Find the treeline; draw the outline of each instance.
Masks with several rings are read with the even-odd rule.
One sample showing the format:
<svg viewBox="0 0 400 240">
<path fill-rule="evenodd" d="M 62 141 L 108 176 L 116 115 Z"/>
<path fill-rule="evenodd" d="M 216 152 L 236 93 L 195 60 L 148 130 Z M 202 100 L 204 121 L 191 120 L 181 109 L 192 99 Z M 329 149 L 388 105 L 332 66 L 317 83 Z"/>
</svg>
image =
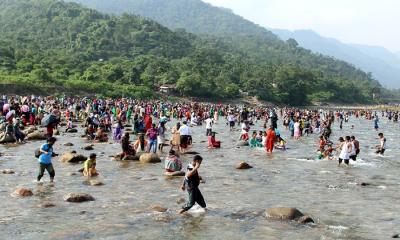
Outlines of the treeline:
<svg viewBox="0 0 400 240">
<path fill-rule="evenodd" d="M 381 86 L 367 74 L 354 68 L 349 64 L 319 55 L 314 55 L 299 47 L 292 41 L 269 46 L 264 42 L 256 43 L 263 37 L 255 36 L 245 36 L 228 39 L 224 37 L 204 36 L 200 37 L 181 30 L 174 32 L 153 21 L 132 15 L 111 16 L 71 3 L 66 3 L 53 0 L 0 0 L 0 82 L 11 83 L 31 88 L 53 89 L 60 92 L 81 93 L 96 93 L 115 97 L 120 96 L 130 96 L 144 98 L 155 97 L 155 89 L 162 84 L 175 84 L 179 92 L 185 96 L 206 97 L 218 99 L 238 97 L 241 90 L 264 100 L 280 103 L 296 105 L 307 104 L 311 101 L 323 102 L 327 101 L 368 103 L 373 101 L 372 95 L 381 92 Z"/>
</svg>

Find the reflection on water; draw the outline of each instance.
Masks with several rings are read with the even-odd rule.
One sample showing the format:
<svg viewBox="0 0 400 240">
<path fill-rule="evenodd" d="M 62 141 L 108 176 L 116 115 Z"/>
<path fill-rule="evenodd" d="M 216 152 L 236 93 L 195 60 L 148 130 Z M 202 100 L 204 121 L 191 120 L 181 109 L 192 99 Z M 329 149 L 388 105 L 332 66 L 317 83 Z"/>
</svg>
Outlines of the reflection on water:
<svg viewBox="0 0 400 240">
<path fill-rule="evenodd" d="M 397 141 L 400 126 L 382 119 L 380 125 L 388 140 L 389 148 L 385 156 L 375 156 L 373 147 L 379 142 L 372 122 L 361 119 L 352 119 L 341 131 L 334 126 L 333 141 L 344 135 L 355 135 L 361 143 L 361 158 L 350 167 L 337 167 L 337 161 L 315 160 L 317 136 L 306 137 L 298 141 L 290 140 L 288 131 L 280 130 L 288 142 L 289 151 L 278 151 L 269 156 L 261 150 L 244 147 L 236 148 L 239 131 L 230 132 L 222 121 L 213 128 L 218 133 L 217 138 L 223 141 L 223 149 L 207 150 L 203 127 L 194 127 L 194 151 L 199 151 L 205 160 L 200 170 L 207 183 L 200 187 L 209 207 L 208 213 L 195 216 L 180 216 L 176 214 L 182 204 L 179 199 L 188 197 L 179 188 L 182 179 L 163 177 L 163 164 L 145 165 L 135 162 L 116 162 L 107 157 L 120 151 L 119 144 L 100 144 L 94 146 L 96 153 L 105 152 L 98 155 L 98 168 L 101 174 L 96 180 L 103 182 L 104 186 L 90 186 L 81 175 L 74 175 L 81 165 L 67 165 L 55 160 L 56 180 L 54 185 L 49 185 L 47 174 L 43 184 L 33 183 L 37 173 L 37 163 L 33 156 L 33 151 L 40 143 L 29 143 L 22 146 L 5 147 L 1 145 L 0 169 L 12 168 L 17 172 L 13 175 L 1 174 L 0 197 L 2 208 L 0 215 L 0 228 L 3 239 L 209 239 L 386 239 L 395 233 L 400 222 L 398 215 L 400 211 L 399 182 L 400 161 L 396 158 L 400 151 Z M 276 206 L 296 207 L 314 217 L 318 224 L 314 226 L 300 226 L 294 223 L 268 220 L 264 216 L 264 209 Z M 68 136 L 60 136 L 55 148 L 56 152 L 75 150 L 82 152 L 81 148 L 85 143 L 81 138 Z M 79 204 L 73 204 L 63 201 L 63 196 L 70 192 L 86 192 L 94 196 L 97 201 Z M 34 197 L 23 199 L 11 198 L 10 193 L 20 186 L 31 188 L 36 193 Z M 234 166 L 241 161 L 246 161 L 255 168 L 245 171 L 237 171 Z M 166 213 L 155 213 L 148 209 L 155 204 L 170 208 Z M 40 207 L 44 203 L 52 203 L 56 207 L 46 208 Z M 190 161 L 191 155 L 182 157 L 186 164 Z M 63 147 L 65 142 L 72 142 L 74 147 Z M 254 126 L 254 130 L 262 130 L 261 123 Z M 349 129 L 353 123 L 356 129 Z"/>
</svg>

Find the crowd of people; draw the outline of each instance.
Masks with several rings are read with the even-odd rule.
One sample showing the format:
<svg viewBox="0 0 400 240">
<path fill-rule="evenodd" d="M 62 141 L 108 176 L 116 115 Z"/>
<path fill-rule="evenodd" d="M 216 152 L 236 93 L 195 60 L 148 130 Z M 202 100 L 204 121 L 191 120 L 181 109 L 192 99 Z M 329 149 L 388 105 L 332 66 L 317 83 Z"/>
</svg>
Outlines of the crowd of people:
<svg viewBox="0 0 400 240">
<path fill-rule="evenodd" d="M 179 156 L 188 152 L 193 143 L 192 138 L 192 127 L 204 127 L 209 149 L 217 149 L 222 147 L 223 142 L 217 140 L 217 134 L 213 129 L 214 124 L 226 124 L 229 134 L 235 134 L 236 125 L 240 128 L 239 143 L 252 149 L 256 148 L 265 149 L 266 153 L 271 154 L 276 150 L 284 151 L 288 150 L 287 142 L 283 137 L 279 129 L 286 132 L 295 142 L 312 134 L 319 137 L 317 148 L 318 159 L 333 159 L 336 151 L 339 165 L 343 162 L 348 166 L 351 160 L 356 161 L 360 151 L 360 144 L 354 136 L 340 137 L 336 147 L 331 140 L 332 126 L 335 122 L 339 124 L 339 128 L 343 129 L 343 122 L 348 122 L 350 117 L 374 120 L 374 129 L 379 130 L 379 118 L 377 112 L 364 110 L 344 111 L 313 110 L 289 108 L 278 108 L 263 106 L 254 107 L 193 102 L 146 101 L 131 99 L 74 98 L 68 97 L 63 98 L 28 96 L 24 97 L 16 96 L 3 96 L 0 100 L 0 143 L 13 143 L 24 144 L 29 133 L 23 131 L 29 128 L 44 127 L 47 140 L 35 153 L 39 163 L 39 173 L 36 181 L 41 181 L 45 171 L 49 173 L 51 183 L 54 179 L 55 173 L 52 163 L 52 157 L 57 156 L 52 147 L 57 140 L 54 136 L 58 133 L 61 126 L 65 126 L 65 132 L 77 132 L 77 123 L 83 123 L 84 131 L 83 137 L 94 142 L 107 142 L 111 140 L 120 144 L 123 157 L 132 156 L 142 153 L 164 153 L 164 146 L 170 146 L 165 159 L 165 173 L 181 172 L 184 168 Z M 181 187 L 189 191 L 189 203 L 183 208 L 182 212 L 189 210 L 196 202 L 203 207 L 207 206 L 198 187 L 202 179 L 198 172 L 203 159 L 200 155 L 195 155 L 191 164 L 187 167 L 183 183 Z M 88 177 L 93 177 L 99 174 L 96 168 L 96 154 L 92 153 L 84 163 L 83 174 Z M 385 154 L 386 140 L 383 133 L 379 133 L 380 143 L 377 147 L 376 154 Z M 382 111 L 381 117 L 386 117 L 391 121 L 397 122 L 399 118 L 399 113 L 391 111 Z M 282 121 L 282 126 L 278 126 L 279 117 Z M 262 126 L 260 130 L 255 124 Z"/>
</svg>

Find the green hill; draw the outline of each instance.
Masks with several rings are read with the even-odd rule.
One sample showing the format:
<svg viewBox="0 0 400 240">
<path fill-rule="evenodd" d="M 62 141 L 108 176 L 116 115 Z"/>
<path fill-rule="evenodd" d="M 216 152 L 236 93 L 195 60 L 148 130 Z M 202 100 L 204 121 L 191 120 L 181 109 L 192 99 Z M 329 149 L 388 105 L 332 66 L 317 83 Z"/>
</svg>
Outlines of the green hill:
<svg viewBox="0 0 400 240">
<path fill-rule="evenodd" d="M 267 31 L 252 35 L 245 34 L 228 37 L 229 33 L 216 36 L 196 36 L 182 30 L 172 31 L 151 20 L 128 14 L 111 16 L 71 3 L 66 3 L 53 0 L 0 0 L 0 83 L 15 84 L 29 91 L 80 93 L 96 93 L 111 96 L 132 96 L 144 98 L 154 96 L 154 89 L 161 84 L 175 84 L 182 95 L 199 97 L 220 98 L 233 98 L 238 96 L 240 89 L 265 100 L 294 105 L 306 104 L 310 101 L 330 101 L 363 103 L 372 101 L 372 93 L 379 93 L 382 87 L 367 74 L 344 62 L 313 54 L 306 50 L 298 47 L 294 41 L 283 42 Z M 125 6 L 113 1 L 115 6 Z"/>
</svg>

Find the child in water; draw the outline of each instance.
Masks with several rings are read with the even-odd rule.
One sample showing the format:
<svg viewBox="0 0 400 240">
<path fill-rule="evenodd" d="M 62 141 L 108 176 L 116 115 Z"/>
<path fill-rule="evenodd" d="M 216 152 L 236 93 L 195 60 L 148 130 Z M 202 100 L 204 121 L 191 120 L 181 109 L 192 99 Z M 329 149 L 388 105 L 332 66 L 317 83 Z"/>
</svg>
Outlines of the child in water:
<svg viewBox="0 0 400 240">
<path fill-rule="evenodd" d="M 93 177 L 98 175 L 98 173 L 96 169 L 96 155 L 97 154 L 93 153 L 91 155 L 90 153 L 89 159 L 87 159 L 84 163 L 84 170 L 83 172 L 84 176 L 89 177 Z"/>
<path fill-rule="evenodd" d="M 276 149 L 285 150 L 286 150 L 286 141 L 280 136 L 278 136 L 277 139 L 277 144 L 275 146 Z"/>
</svg>

